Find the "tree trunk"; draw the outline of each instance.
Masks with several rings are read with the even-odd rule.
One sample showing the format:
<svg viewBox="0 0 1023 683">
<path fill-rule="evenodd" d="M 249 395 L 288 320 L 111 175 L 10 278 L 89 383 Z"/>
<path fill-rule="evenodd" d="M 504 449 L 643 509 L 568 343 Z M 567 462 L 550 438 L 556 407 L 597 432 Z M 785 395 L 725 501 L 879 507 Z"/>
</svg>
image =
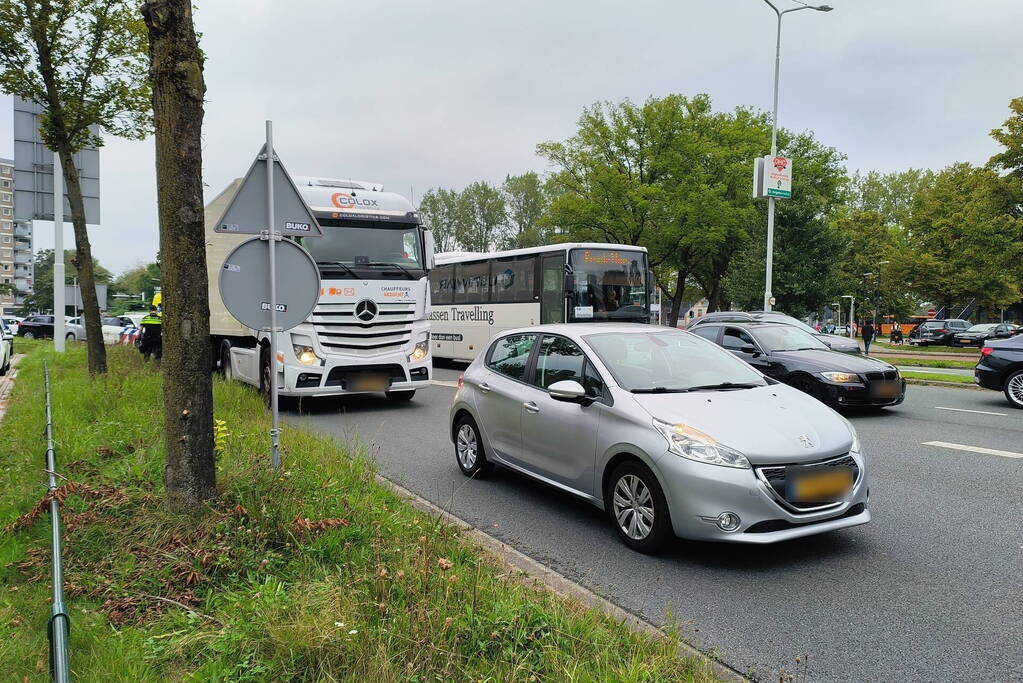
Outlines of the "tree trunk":
<svg viewBox="0 0 1023 683">
<path fill-rule="evenodd" d="M 669 319 L 669 324 L 672 328 L 677 327 L 680 312 L 680 307 L 684 293 L 686 280 L 688 279 L 688 272 L 680 270 L 677 273 L 677 281 L 675 291 L 671 297 L 672 309 Z"/>
<path fill-rule="evenodd" d="M 201 136 L 204 92 L 203 65 L 193 26 L 191 0 L 147 0 L 142 9 L 149 35 L 156 146 L 161 268 L 163 299 L 163 388 L 165 423 L 165 482 L 168 508 L 180 512 L 194 511 L 216 495 L 209 312 L 202 191 Z"/>
<path fill-rule="evenodd" d="M 60 145 L 59 153 L 70 206 L 75 238 L 76 252 L 74 264 L 78 272 L 79 284 L 82 300 L 88 351 L 88 367 L 90 374 L 107 373 L 106 351 L 104 343 L 97 295 L 91 246 L 86 226 L 86 217 L 78 170 L 74 164 L 73 156 L 68 145 Z M 55 258 L 63 258 L 63 254 L 54 254 Z"/>
</svg>

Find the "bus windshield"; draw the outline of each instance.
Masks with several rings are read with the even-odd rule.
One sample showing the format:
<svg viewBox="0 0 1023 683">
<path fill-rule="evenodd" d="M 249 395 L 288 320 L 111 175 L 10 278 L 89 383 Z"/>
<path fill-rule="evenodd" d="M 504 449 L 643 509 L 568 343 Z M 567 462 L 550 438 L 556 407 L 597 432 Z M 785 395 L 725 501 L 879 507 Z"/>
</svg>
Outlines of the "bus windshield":
<svg viewBox="0 0 1023 683">
<path fill-rule="evenodd" d="M 607 249 L 575 249 L 570 251 L 569 262 L 574 287 L 567 292 L 569 321 L 574 322 L 615 320 L 616 321 L 635 320 L 648 321 L 649 315 L 646 253 L 638 251 L 626 251 Z"/>
<path fill-rule="evenodd" d="M 368 221 L 351 222 L 331 225 L 333 221 L 321 220 L 323 231 L 322 237 L 303 239 L 303 245 L 318 264 L 322 273 L 333 278 L 358 278 L 377 277 L 384 274 L 420 271 L 414 275 L 416 279 L 422 277 L 424 268 L 420 232 L 418 226 L 407 224 L 391 224 Z"/>
</svg>

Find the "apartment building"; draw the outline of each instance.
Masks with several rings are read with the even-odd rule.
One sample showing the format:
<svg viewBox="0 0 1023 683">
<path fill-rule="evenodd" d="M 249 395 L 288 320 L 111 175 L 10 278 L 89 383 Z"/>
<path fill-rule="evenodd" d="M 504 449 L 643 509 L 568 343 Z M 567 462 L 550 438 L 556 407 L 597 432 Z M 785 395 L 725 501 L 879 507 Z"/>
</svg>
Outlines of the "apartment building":
<svg viewBox="0 0 1023 683">
<path fill-rule="evenodd" d="M 7 285 L 16 285 L 17 273 L 17 265 L 15 257 L 14 198 L 14 160 L 0 158 L 0 283 Z M 18 297 L 16 293 L 5 287 L 0 293 L 0 306 L 6 311 L 16 306 Z M 31 250 L 31 237 L 29 237 L 29 253 Z M 28 261 L 31 262 L 31 253 Z"/>
</svg>

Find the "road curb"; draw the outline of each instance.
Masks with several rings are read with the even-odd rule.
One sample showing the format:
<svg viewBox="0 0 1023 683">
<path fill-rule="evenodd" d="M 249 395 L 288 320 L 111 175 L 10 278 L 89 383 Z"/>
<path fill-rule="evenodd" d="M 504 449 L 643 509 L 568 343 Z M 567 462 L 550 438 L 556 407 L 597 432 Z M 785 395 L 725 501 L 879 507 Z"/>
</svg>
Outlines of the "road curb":
<svg viewBox="0 0 1023 683">
<path fill-rule="evenodd" d="M 651 623 L 618 606 L 568 578 L 454 515 L 382 475 L 376 474 L 376 481 L 389 489 L 423 512 L 438 516 L 446 523 L 458 528 L 462 534 L 493 554 L 501 561 L 512 569 L 521 571 L 558 595 L 574 599 L 611 617 L 635 631 L 658 637 L 666 637 L 665 632 Z M 748 683 L 749 679 L 734 669 L 684 641 L 680 646 L 682 654 L 702 660 L 715 676 L 731 683 Z"/>
<path fill-rule="evenodd" d="M 933 380 L 929 380 L 910 378 L 904 378 L 907 384 L 913 384 L 923 386 L 928 386 L 951 387 L 976 391 L 987 391 L 987 390 L 972 383 L 954 382 L 949 382 Z"/>
</svg>

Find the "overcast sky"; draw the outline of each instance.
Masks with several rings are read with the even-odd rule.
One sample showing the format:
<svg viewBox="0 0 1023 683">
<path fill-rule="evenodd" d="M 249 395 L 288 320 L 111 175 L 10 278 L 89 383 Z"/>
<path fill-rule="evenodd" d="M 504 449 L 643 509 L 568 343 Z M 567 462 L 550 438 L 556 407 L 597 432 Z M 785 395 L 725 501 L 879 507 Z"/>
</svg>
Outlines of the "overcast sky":
<svg viewBox="0 0 1023 683">
<path fill-rule="evenodd" d="M 391 190 L 420 197 L 431 186 L 460 188 L 478 178 L 500 183 L 506 174 L 547 168 L 534 152 L 536 143 L 571 136 L 582 108 L 597 101 L 706 92 L 720 110 L 742 105 L 771 108 L 775 15 L 761 0 L 636 0 L 626 3 L 597 0 L 521 0 L 510 4 L 477 0 L 249 1 L 203 0 L 195 17 L 206 55 L 207 103 L 204 130 L 204 173 L 208 200 L 247 168 L 262 142 L 264 119 L 274 120 L 276 149 L 290 173 L 379 181 Z M 961 159 L 983 164 L 997 148 L 987 133 L 1006 119 L 1009 99 L 1022 95 L 1023 3 L 1016 0 L 831 0 L 834 12 L 799 11 L 784 18 L 779 121 L 784 127 L 813 130 L 819 139 L 847 154 L 849 169 L 939 168 Z M 153 144 L 108 139 L 101 153 L 102 225 L 91 231 L 95 256 L 115 273 L 154 258 L 158 246 Z M 52 247 L 52 233 L 37 229 L 36 248 Z M 9 100 L 0 123 L 9 132 Z M 777 0 L 782 7 L 796 6 L 792 0 Z"/>
</svg>

